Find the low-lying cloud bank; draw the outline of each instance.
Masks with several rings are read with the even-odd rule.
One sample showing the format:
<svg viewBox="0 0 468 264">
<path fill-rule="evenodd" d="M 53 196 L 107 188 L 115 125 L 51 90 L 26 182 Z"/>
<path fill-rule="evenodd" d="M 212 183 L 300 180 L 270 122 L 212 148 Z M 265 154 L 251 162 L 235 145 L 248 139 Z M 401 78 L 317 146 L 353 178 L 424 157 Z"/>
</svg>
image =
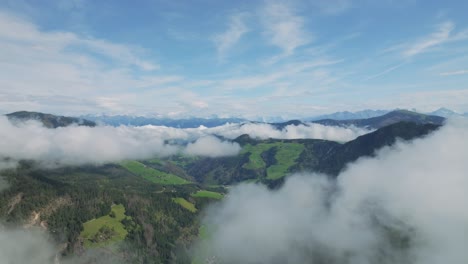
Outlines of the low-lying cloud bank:
<svg viewBox="0 0 468 264">
<path fill-rule="evenodd" d="M 246 123 L 242 124 L 226 124 L 222 126 L 207 128 L 202 126 L 198 128 L 187 128 L 183 129 L 163 126 L 154 126 L 150 125 L 141 127 L 134 127 L 135 129 L 148 130 L 156 136 L 168 140 L 174 139 L 187 140 L 195 140 L 201 137 L 210 136 L 218 136 L 232 140 L 242 135 L 247 134 L 252 138 L 263 139 L 319 139 L 343 142 L 352 140 L 362 135 L 372 132 L 372 130 L 350 126 L 352 127 L 343 127 L 325 126 L 320 124 L 310 123 L 297 125 L 288 125 L 281 129 L 276 129 L 273 125 L 262 123 Z"/>
<path fill-rule="evenodd" d="M 208 228 L 209 238 L 197 244 L 195 250 L 197 256 L 213 263 L 332 263 L 360 264 L 385 263 L 431 264 L 450 263 L 468 263 L 468 206 L 468 124 L 466 120 L 452 120 L 438 131 L 424 138 L 407 143 L 400 142 L 393 147 L 382 149 L 375 158 L 360 159 L 352 165 L 334 181 L 322 175 L 310 174 L 296 175 L 287 180 L 280 190 L 271 191 L 260 185 L 242 185 L 234 188 L 223 202 L 208 210 L 204 223 Z"/>
<path fill-rule="evenodd" d="M 0 225 L 0 263 L 5 264 L 49 264 L 53 263 L 66 264 L 87 264 L 91 263 L 114 264 L 121 264 L 125 263 L 121 258 L 114 256 L 116 253 L 108 253 L 110 252 L 89 249 L 82 255 L 63 259 L 60 255 L 59 246 L 52 243 L 48 234 L 41 230 L 37 229 L 8 229 Z"/>
<path fill-rule="evenodd" d="M 216 156 L 235 155 L 240 148 L 238 144 L 229 143 L 217 140 L 200 139 L 188 145 L 187 149 L 182 145 L 166 143 L 167 140 L 187 140 L 192 139 L 186 135 L 168 130 L 162 131 L 156 127 L 111 127 L 107 126 L 97 127 L 72 126 L 53 129 L 49 129 L 34 121 L 14 125 L 5 118 L 0 117 L 0 159 L 0 169 L 14 166 L 16 161 L 24 159 L 36 160 L 45 165 L 76 165 L 89 163 L 99 164 L 129 159 L 144 159 L 159 156 L 166 156 L 185 151 L 197 155 Z M 214 151 L 211 153 L 202 151 L 203 148 Z"/>
<path fill-rule="evenodd" d="M 248 134 L 252 137 L 264 139 L 269 138 L 291 139 L 296 138 L 313 138 L 343 141 L 350 140 L 369 131 L 356 128 L 350 128 L 328 127 L 316 124 L 295 126 L 290 125 L 281 130 L 276 129 L 271 125 L 250 123 L 242 125 L 238 124 L 228 124 L 223 126 L 212 128 L 181 129 L 158 126 L 131 127 L 123 126 L 118 127 L 102 126 L 95 127 L 73 126 L 50 129 L 43 127 L 38 121 L 30 121 L 23 123 L 13 124 L 5 117 L 0 117 L 0 169 L 14 167 L 17 161 L 25 159 L 39 161 L 42 165 L 53 166 L 62 165 L 99 164 L 119 161 L 127 159 L 145 159 L 157 156 L 163 157 L 179 153 L 202 156 L 215 157 L 237 155 L 241 149 L 238 143 L 218 139 L 215 135 L 231 140 L 243 134 Z"/>
<path fill-rule="evenodd" d="M 200 156 L 216 157 L 225 156 L 231 156 L 236 155 L 240 152 L 241 148 L 239 144 L 230 142 L 223 141 L 213 136 L 205 136 L 207 137 L 202 137 L 197 140 L 193 143 L 188 144 L 185 149 L 185 153 L 189 155 Z"/>
<path fill-rule="evenodd" d="M 0 261 L 3 263 L 53 263 L 55 249 L 47 239 L 47 236 L 39 231 L 31 230 L 13 230 L 3 229 L 0 225 Z"/>
<path fill-rule="evenodd" d="M 325 126 L 320 124 L 310 123 L 297 125 L 288 125 L 280 130 L 269 124 L 255 123 L 247 123 L 242 125 L 234 124 L 228 124 L 223 126 L 207 129 L 211 133 L 223 136 L 227 138 L 232 139 L 244 134 L 247 134 L 254 138 L 265 139 L 271 138 L 278 139 L 320 139 L 343 142 L 352 140 L 371 131 L 369 130 L 352 126 L 347 128 L 343 127 Z"/>
</svg>

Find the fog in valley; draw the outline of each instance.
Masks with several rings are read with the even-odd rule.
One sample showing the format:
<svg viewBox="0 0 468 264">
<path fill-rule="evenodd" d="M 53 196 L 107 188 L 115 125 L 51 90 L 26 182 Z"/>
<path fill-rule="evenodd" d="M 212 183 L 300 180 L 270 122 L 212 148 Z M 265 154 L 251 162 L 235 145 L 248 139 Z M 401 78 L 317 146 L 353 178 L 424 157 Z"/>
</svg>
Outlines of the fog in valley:
<svg viewBox="0 0 468 264">
<path fill-rule="evenodd" d="M 0 168 L 14 167 L 17 161 L 24 159 L 37 161 L 44 166 L 78 165 L 85 164 L 100 164 L 112 162 L 117 162 L 128 159 L 146 159 L 156 157 L 163 157 L 180 153 L 184 153 L 189 155 L 215 157 L 230 156 L 238 154 L 241 148 L 238 143 L 228 141 L 246 133 L 254 138 L 264 139 L 271 138 L 282 139 L 313 138 L 338 141 L 342 142 L 351 140 L 370 131 L 365 129 L 352 127 L 348 128 L 325 126 L 316 124 L 294 126 L 290 124 L 283 129 L 278 129 L 268 124 L 227 124 L 223 126 L 212 128 L 203 127 L 182 129 L 159 126 L 144 126 L 140 127 L 122 126 L 117 127 L 105 126 L 90 127 L 80 126 L 73 126 L 50 129 L 46 128 L 40 123 L 36 121 L 31 121 L 19 123 L 11 123 L 6 117 L 0 117 L 0 136 L 4 139 L 0 143 Z"/>
<path fill-rule="evenodd" d="M 449 263 L 464 263 L 468 257 L 468 210 L 466 206 L 468 183 L 468 140 L 468 122 L 464 120 L 451 120 L 441 129 L 426 137 L 409 142 L 400 142 L 393 146 L 380 150 L 375 158 L 362 158 L 352 164 L 334 180 L 322 175 L 304 173 L 290 177 L 279 190 L 269 190 L 263 185 L 243 184 L 233 188 L 227 198 L 207 211 L 204 221 L 209 238 L 196 245 L 194 252 L 218 263 L 392 263 L 432 264 Z"/>
</svg>

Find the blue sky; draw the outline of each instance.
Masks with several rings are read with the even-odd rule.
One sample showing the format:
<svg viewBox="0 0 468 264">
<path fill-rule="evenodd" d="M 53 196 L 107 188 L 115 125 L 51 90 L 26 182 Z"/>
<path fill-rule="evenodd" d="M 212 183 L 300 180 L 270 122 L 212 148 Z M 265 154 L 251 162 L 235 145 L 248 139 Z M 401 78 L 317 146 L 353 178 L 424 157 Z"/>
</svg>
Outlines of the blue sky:
<svg viewBox="0 0 468 264">
<path fill-rule="evenodd" d="M 443 106 L 461 112 L 468 112 L 468 1 L 369 0 L 221 1 L 217 0 L 157 1 L 121 1 L 61 0 L 45 1 L 7 0 L 0 3 L 0 112 L 30 110 L 73 115 L 93 113 L 151 115 L 175 117 L 196 116 L 238 116 L 252 118 L 263 116 L 304 117 L 345 110 L 404 108 L 431 111 Z"/>
</svg>

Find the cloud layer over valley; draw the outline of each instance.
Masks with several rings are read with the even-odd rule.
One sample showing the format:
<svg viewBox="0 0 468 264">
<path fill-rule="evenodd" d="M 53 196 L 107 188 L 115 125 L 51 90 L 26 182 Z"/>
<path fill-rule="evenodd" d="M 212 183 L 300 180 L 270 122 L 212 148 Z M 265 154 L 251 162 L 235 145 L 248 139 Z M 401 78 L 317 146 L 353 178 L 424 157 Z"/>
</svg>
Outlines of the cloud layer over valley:
<svg viewBox="0 0 468 264">
<path fill-rule="evenodd" d="M 0 143 L 1 168 L 14 166 L 16 161 L 24 159 L 38 161 L 45 165 L 62 165 L 99 164 L 119 161 L 127 159 L 145 159 L 157 156 L 163 157 L 179 153 L 201 156 L 215 157 L 236 155 L 241 149 L 238 143 L 229 141 L 243 134 L 248 134 L 252 137 L 261 139 L 274 138 L 284 139 L 311 138 L 345 141 L 351 140 L 358 136 L 370 132 L 364 129 L 350 128 L 330 127 L 314 124 L 294 126 L 290 124 L 280 131 L 271 125 L 254 123 L 238 124 L 228 124 L 219 127 L 207 128 L 182 129 L 157 126 L 130 127 L 126 126 L 115 127 L 105 126 L 92 127 L 78 126 L 73 126 L 50 129 L 43 127 L 39 122 L 33 121 L 12 124 L 6 117 L 0 117 L 0 136 L 4 139 Z M 228 140 L 222 140 L 217 137 L 225 138 Z"/>
<path fill-rule="evenodd" d="M 272 138 L 277 139 L 320 139 L 343 142 L 352 140 L 359 136 L 372 132 L 366 129 L 354 127 L 341 127 L 325 126 L 320 124 L 310 123 L 295 125 L 288 125 L 281 129 L 276 129 L 271 124 L 255 123 L 247 123 L 242 125 L 234 124 L 217 127 L 209 129 L 208 132 L 226 137 L 226 138 L 233 139 L 241 135 L 246 134 L 253 138 L 264 139 Z"/>
<path fill-rule="evenodd" d="M 209 238 L 196 245 L 196 253 L 217 263 L 348 263 L 352 264 L 389 263 L 433 264 L 446 263 L 465 263 L 468 258 L 468 211 L 466 204 L 468 197 L 468 140 L 468 122 L 464 120 L 451 120 L 444 127 L 425 138 L 407 142 L 400 142 L 393 146 L 380 150 L 375 158 L 363 158 L 351 165 L 334 180 L 315 174 L 296 175 L 288 179 L 282 188 L 272 191 L 263 186 L 251 184 L 235 187 L 221 203 L 209 209 L 203 223 L 208 227 Z"/>
</svg>

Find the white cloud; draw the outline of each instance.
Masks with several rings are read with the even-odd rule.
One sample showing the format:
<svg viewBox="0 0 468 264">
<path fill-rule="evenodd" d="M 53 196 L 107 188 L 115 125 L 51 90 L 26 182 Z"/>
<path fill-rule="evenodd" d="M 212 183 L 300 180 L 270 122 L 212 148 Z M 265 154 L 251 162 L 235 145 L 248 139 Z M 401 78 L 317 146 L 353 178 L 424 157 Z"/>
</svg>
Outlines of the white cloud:
<svg viewBox="0 0 468 264">
<path fill-rule="evenodd" d="M 189 155 L 202 156 L 213 157 L 232 156 L 236 155 L 240 152 L 241 148 L 238 143 L 224 142 L 217 138 L 213 136 L 206 136 L 198 139 L 193 143 L 188 144 L 185 149 L 185 153 Z"/>
<path fill-rule="evenodd" d="M 0 117 L 0 124 L 1 129 L 0 134 L 3 139 L 0 143 L 0 156 L 11 158 L 14 160 L 31 159 L 42 162 L 46 165 L 69 165 L 89 163 L 94 164 L 98 164 L 128 159 L 140 159 L 149 158 L 153 156 L 165 156 L 173 154 L 178 151 L 178 147 L 165 144 L 163 139 L 154 135 L 151 129 L 144 128 L 120 127 L 97 127 L 93 128 L 89 127 L 77 127 L 73 126 L 55 129 L 48 129 L 33 121 L 15 125 L 9 122 L 5 117 Z"/>
<path fill-rule="evenodd" d="M 72 257 L 62 257 L 58 249 L 62 246 L 52 244 L 50 237 L 44 231 L 33 229 L 13 229 L 0 226 L 0 262 L 5 264 L 20 263 L 28 264 L 33 263 L 41 264 L 52 263 L 74 264 L 95 263 L 123 263 L 122 259 L 103 250 L 95 249 L 86 250 L 83 255 Z"/>
<path fill-rule="evenodd" d="M 468 74 L 468 70 L 458 70 L 456 71 L 446 72 L 440 73 L 440 76 L 447 76 L 462 75 L 466 75 Z"/>
<path fill-rule="evenodd" d="M 100 164 L 128 159 L 146 159 L 158 156 L 167 156 L 182 152 L 187 154 L 213 157 L 237 155 L 241 147 L 236 143 L 221 140 L 214 136 L 220 136 L 230 139 L 234 139 L 243 134 L 248 134 L 252 137 L 264 139 L 270 138 L 285 139 L 312 138 L 340 141 L 347 141 L 369 132 L 368 130 L 353 128 L 330 127 L 314 124 L 296 126 L 292 125 L 287 126 L 281 131 L 268 124 L 232 124 L 211 128 L 204 127 L 183 129 L 160 126 L 151 126 L 135 127 L 121 126 L 117 127 L 101 126 L 94 127 L 72 126 L 53 129 L 47 129 L 36 121 L 29 121 L 25 123 L 12 124 L 6 117 L 0 117 L 0 137 L 4 140 L 0 141 L 0 159 L 7 158 L 11 159 L 0 162 L 0 168 L 8 168 L 14 166 L 16 161 L 27 159 L 36 160 L 46 166 L 52 166 L 90 164 Z M 167 141 L 176 143 L 166 143 Z M 188 143 L 185 147 L 183 143 Z"/>
<path fill-rule="evenodd" d="M 215 36 L 213 40 L 216 45 L 216 47 L 218 54 L 218 59 L 223 60 L 226 56 L 228 51 L 236 45 L 243 35 L 250 31 L 245 23 L 246 15 L 248 14 L 244 13 L 234 15 L 229 18 L 229 22 L 228 29 L 224 32 Z"/>
<path fill-rule="evenodd" d="M 67 49 L 72 53 L 75 48 L 88 50 L 97 53 L 124 65 L 134 65 L 144 70 L 154 70 L 160 67 L 151 62 L 141 59 L 139 55 L 134 52 L 139 47 L 130 47 L 125 45 L 112 43 L 104 40 L 81 36 L 68 32 L 44 32 L 39 30 L 36 26 L 29 22 L 23 20 L 4 12 L 0 12 L 0 43 L 4 45 L 8 45 L 25 48 L 24 47 L 32 48 L 35 52 L 37 57 L 41 53 L 48 56 L 52 52 L 66 54 Z"/>
<path fill-rule="evenodd" d="M 411 57 L 427 51 L 429 49 L 449 41 L 453 31 L 455 27 L 454 23 L 448 21 L 438 25 L 435 31 L 428 36 L 424 38 L 413 44 L 412 44 L 403 51 L 403 55 L 406 57 Z"/>
<path fill-rule="evenodd" d="M 184 80 L 182 76 L 156 74 L 152 71 L 160 66 L 146 58 L 147 52 L 138 47 L 110 42 L 102 39 L 78 35 L 74 33 L 55 31 L 45 31 L 29 21 L 4 12 L 0 12 L 0 71 L 0 88 L 3 111 L 13 111 L 26 109 L 40 111 L 70 113 L 111 112 L 124 106 L 132 105 L 132 110 L 136 110 L 135 103 L 142 101 L 142 97 L 148 99 L 145 95 L 150 90 L 167 86 Z M 100 97 L 115 98 L 120 98 L 119 107 L 115 108 L 107 108 L 106 104 L 98 102 Z M 152 100 L 156 100 L 160 97 L 155 96 Z"/>
<path fill-rule="evenodd" d="M 409 263 L 416 264 L 465 263 L 468 259 L 468 253 L 465 246 L 468 242 L 467 230 L 468 212 L 466 207 L 468 179 L 467 175 L 468 167 L 466 160 L 468 156 L 468 123 L 465 119 L 450 122 L 442 128 L 423 139 L 418 139 L 411 142 L 398 142 L 395 146 L 382 149 L 375 158 L 360 159 L 334 180 L 314 174 L 293 175 L 279 190 L 271 191 L 260 185 L 241 185 L 232 189 L 223 201 L 209 209 L 203 222 L 207 228 L 209 236 L 197 245 L 196 252 L 206 258 L 225 263 L 348 263 L 352 264 L 373 263 Z"/>
<path fill-rule="evenodd" d="M 55 255 L 55 250 L 52 244 L 48 240 L 46 235 L 38 231 L 26 230 L 4 230 L 4 227 L 0 226 L 0 261 L 3 263 L 53 263 Z"/>
<path fill-rule="evenodd" d="M 265 87 L 268 86 L 273 87 L 278 85 L 285 81 L 290 81 L 291 79 L 298 78 L 302 74 L 306 74 L 308 78 L 307 82 L 314 82 L 316 83 L 325 79 L 329 80 L 331 78 L 324 78 L 324 74 L 317 74 L 321 70 L 312 71 L 312 69 L 316 69 L 322 67 L 334 65 L 343 61 L 341 60 L 335 60 L 320 58 L 312 62 L 296 63 L 287 64 L 274 71 L 263 74 L 258 74 L 247 76 L 230 78 L 219 81 L 216 86 L 228 90 L 240 90 L 245 89 L 245 90 Z M 294 87 L 287 87 L 292 89 Z"/>
<path fill-rule="evenodd" d="M 235 124 L 207 129 L 207 132 L 225 137 L 231 139 L 237 138 L 239 136 L 246 134 L 253 138 L 266 139 L 270 138 L 279 139 L 320 139 L 343 142 L 352 140 L 361 135 L 372 132 L 369 130 L 353 127 L 347 127 L 349 128 L 327 126 L 311 123 L 304 125 L 289 125 L 284 128 L 285 129 L 279 130 L 268 124 L 256 123 L 248 123 L 241 125 Z"/>
<path fill-rule="evenodd" d="M 296 15 L 286 4 L 278 2 L 268 2 L 262 14 L 262 21 L 266 31 L 266 35 L 269 39 L 272 45 L 279 47 L 283 50 L 283 55 L 286 56 L 292 55 L 297 48 L 305 45 L 311 42 L 311 34 L 304 29 L 304 19 L 300 16 Z"/>
</svg>

